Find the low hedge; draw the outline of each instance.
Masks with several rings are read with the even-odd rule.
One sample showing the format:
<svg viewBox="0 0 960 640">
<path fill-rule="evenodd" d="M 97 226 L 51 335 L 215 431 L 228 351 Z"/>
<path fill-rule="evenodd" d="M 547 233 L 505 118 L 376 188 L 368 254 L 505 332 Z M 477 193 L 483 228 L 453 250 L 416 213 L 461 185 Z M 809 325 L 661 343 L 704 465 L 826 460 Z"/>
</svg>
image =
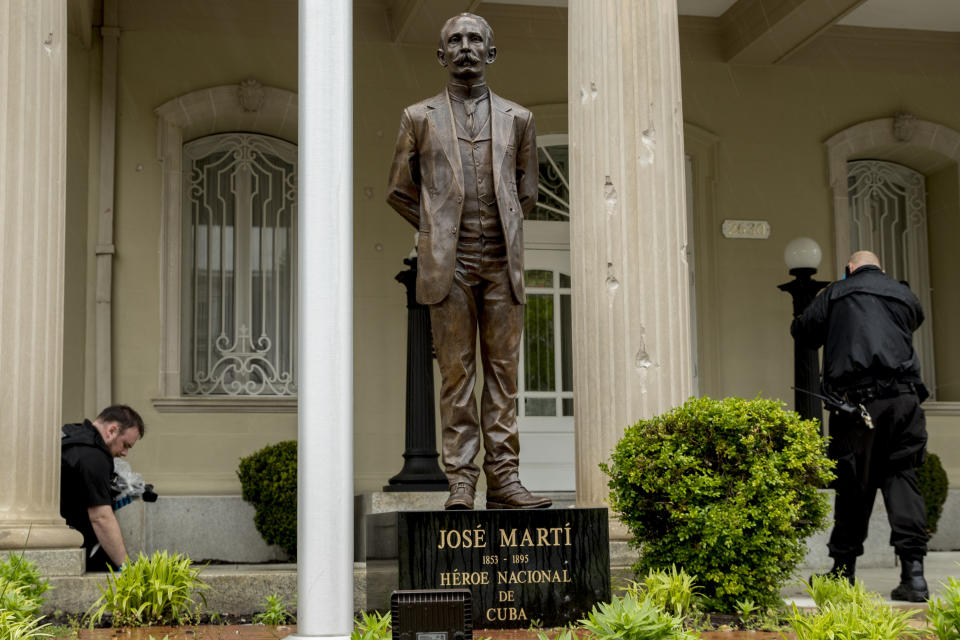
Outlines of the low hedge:
<svg viewBox="0 0 960 640">
<path fill-rule="evenodd" d="M 775 400 L 730 398 L 723 400 L 693 399 L 670 412 L 629 426 L 613 452 L 611 463 L 600 465 L 610 477 L 610 504 L 632 535 L 632 543 L 641 551 L 635 569 L 640 576 L 654 569 L 682 568 L 702 586 L 712 608 L 719 612 L 736 612 L 738 601 L 749 599 L 762 606 L 778 604 L 780 589 L 806 555 L 805 538 L 826 525 L 829 508 L 826 493 L 819 491 L 834 477 L 817 421 L 802 419 Z"/>
<path fill-rule="evenodd" d="M 297 546 L 297 441 L 284 441 L 266 447 L 247 457 L 241 459 L 238 474 L 242 487 L 242 497 L 255 507 L 255 526 L 268 544 L 277 544 L 292 557 L 296 556 Z"/>
</svg>

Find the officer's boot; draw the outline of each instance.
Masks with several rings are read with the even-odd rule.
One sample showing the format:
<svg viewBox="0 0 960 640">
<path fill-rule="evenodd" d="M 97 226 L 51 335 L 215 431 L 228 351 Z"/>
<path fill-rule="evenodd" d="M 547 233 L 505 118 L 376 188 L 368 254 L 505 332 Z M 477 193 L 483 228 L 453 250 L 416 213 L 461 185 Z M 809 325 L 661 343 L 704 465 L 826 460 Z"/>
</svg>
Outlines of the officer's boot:
<svg viewBox="0 0 960 640">
<path fill-rule="evenodd" d="M 820 577 L 845 578 L 852 586 L 855 582 L 855 574 L 856 556 L 833 557 L 834 564 L 830 571 L 825 573 L 813 574 Z"/>
<path fill-rule="evenodd" d="M 914 602 L 924 602 L 930 597 L 927 583 L 924 577 L 923 561 L 922 557 L 916 558 L 900 557 L 901 567 L 901 583 L 891 592 L 891 600 Z"/>
</svg>

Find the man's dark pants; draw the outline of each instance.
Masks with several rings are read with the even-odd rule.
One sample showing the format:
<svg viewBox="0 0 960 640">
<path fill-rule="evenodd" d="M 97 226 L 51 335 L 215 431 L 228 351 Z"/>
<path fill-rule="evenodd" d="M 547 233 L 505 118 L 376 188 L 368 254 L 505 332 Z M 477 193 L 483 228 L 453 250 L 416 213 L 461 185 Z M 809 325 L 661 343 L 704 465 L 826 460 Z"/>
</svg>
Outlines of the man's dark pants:
<svg viewBox="0 0 960 640">
<path fill-rule="evenodd" d="M 916 468 L 922 462 L 927 438 L 924 413 L 915 393 L 908 392 L 886 397 L 871 397 L 859 398 L 872 418 L 875 428 L 870 430 L 857 415 L 835 413 L 831 414 L 829 456 L 837 461 L 836 474 L 835 523 L 828 545 L 830 557 L 844 561 L 853 560 L 864 553 L 863 543 L 867 536 L 869 520 L 877 490 L 883 494 L 891 530 L 890 543 L 902 559 L 921 559 L 926 553 L 927 534 L 925 506 L 918 487 Z"/>
<path fill-rule="evenodd" d="M 489 488 L 497 489 L 518 480 L 519 441 L 516 418 L 518 362 L 523 320 L 523 305 L 517 303 L 513 296 L 505 253 L 502 249 L 491 254 L 474 251 L 458 251 L 456 270 L 451 292 L 443 301 L 430 307 L 434 343 L 442 379 L 440 406 L 443 431 L 443 458 L 450 487 L 459 481 L 475 486 L 480 471 L 473 460 L 479 449 L 482 432 L 485 452 L 483 465 Z M 473 389 L 476 377 L 476 348 L 478 331 L 484 380 L 479 417 Z"/>
</svg>

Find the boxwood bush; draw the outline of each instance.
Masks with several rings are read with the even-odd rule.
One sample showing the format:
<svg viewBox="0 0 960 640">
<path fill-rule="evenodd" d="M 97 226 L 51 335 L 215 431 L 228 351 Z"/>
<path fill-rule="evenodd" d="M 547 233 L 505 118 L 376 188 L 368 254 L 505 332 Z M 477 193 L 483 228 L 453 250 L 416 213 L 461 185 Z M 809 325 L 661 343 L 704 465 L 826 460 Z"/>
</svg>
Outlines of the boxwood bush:
<svg viewBox="0 0 960 640">
<path fill-rule="evenodd" d="M 803 420 L 794 412 L 786 412 L 778 401 L 763 399 L 693 399 L 670 412 L 629 426 L 613 453 L 611 463 L 600 465 L 610 477 L 610 505 L 632 534 L 632 542 L 641 552 L 634 569 L 640 575 L 675 565 L 695 577 L 715 611 L 735 613 L 738 600 L 749 598 L 762 607 L 779 603 L 779 590 L 805 556 L 805 538 L 826 525 L 829 498 L 820 490 L 834 477 L 817 421 Z"/>
<path fill-rule="evenodd" d="M 919 488 L 925 503 L 927 519 L 927 529 L 931 535 L 937 531 L 938 524 L 949 489 L 949 480 L 946 472 L 938 456 L 932 453 L 927 453 L 925 461 L 917 470 L 917 476 Z"/>
<path fill-rule="evenodd" d="M 297 441 L 284 441 L 266 447 L 247 457 L 241 459 L 238 472 L 242 488 L 242 497 L 255 507 L 255 526 L 268 544 L 277 544 L 292 557 L 296 556 L 297 542 Z"/>
</svg>

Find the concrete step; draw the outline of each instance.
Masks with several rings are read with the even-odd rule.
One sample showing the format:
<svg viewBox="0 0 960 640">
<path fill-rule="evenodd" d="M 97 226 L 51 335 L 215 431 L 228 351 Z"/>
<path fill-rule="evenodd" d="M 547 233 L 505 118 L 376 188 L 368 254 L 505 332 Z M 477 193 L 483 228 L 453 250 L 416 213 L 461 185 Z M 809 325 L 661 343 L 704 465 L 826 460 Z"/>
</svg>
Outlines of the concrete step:
<svg viewBox="0 0 960 640">
<path fill-rule="evenodd" d="M 212 588 L 207 594 L 206 612 L 249 614 L 262 610 L 266 595 L 281 595 L 290 602 L 295 602 L 297 575 L 295 564 L 261 564 L 257 565 L 210 565 L 202 569 L 202 577 Z M 54 589 L 49 592 L 44 611 L 48 613 L 59 611 L 73 614 L 87 611 L 100 595 L 99 587 L 105 585 L 105 573 L 90 573 L 79 577 L 55 577 L 50 579 Z M 926 558 L 926 576 L 933 596 L 941 595 L 947 578 L 960 576 L 960 552 L 932 552 Z M 857 574 L 869 590 L 874 591 L 887 598 L 899 580 L 899 570 L 895 568 L 859 568 Z M 376 574 L 367 570 L 365 563 L 354 563 L 354 601 L 357 610 L 367 608 L 368 579 L 376 583 Z M 806 602 L 807 595 L 801 583 L 810 573 L 802 570 L 781 592 L 786 601 L 797 601 L 799 606 Z M 622 566 L 614 567 L 614 573 L 624 579 L 630 578 L 629 571 Z"/>
</svg>

